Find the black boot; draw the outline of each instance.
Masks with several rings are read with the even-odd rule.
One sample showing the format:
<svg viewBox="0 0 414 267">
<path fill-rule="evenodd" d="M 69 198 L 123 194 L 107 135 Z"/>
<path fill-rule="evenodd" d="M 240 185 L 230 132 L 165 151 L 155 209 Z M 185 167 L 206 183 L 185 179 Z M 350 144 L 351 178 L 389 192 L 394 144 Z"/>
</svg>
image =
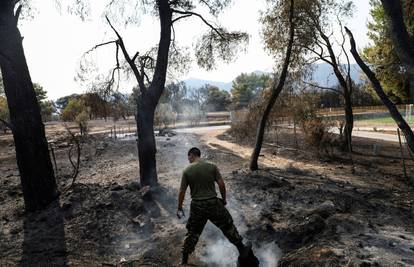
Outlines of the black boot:
<svg viewBox="0 0 414 267">
<path fill-rule="evenodd" d="M 182 253 L 182 257 L 181 262 L 182 266 L 183 264 L 187 264 L 188 262 L 188 255 L 189 257 L 188 253 Z"/>
<path fill-rule="evenodd" d="M 240 255 L 239 255 L 237 263 L 237 267 L 259 267 L 259 261 L 255 255 L 254 254 L 252 249 L 252 245 L 249 241 L 246 245 L 241 244 L 237 246 Z"/>
<path fill-rule="evenodd" d="M 241 242 L 237 245 L 236 246 L 239 252 L 239 257 L 243 259 L 248 257 L 250 250 L 251 252 L 252 246 L 251 242 L 247 242 L 247 244 L 245 245 Z"/>
</svg>

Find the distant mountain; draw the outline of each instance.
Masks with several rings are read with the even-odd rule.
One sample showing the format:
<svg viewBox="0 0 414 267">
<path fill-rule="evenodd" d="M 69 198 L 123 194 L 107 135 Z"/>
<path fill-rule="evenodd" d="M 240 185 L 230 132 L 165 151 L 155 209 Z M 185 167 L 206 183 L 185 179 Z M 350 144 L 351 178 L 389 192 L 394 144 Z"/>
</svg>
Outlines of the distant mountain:
<svg viewBox="0 0 414 267">
<path fill-rule="evenodd" d="M 330 65 L 326 63 L 321 64 L 315 64 L 314 69 L 313 75 L 310 79 L 310 82 L 326 87 L 332 87 L 337 86 L 338 82 L 334 74 Z M 218 81 L 206 80 L 195 78 L 190 78 L 184 81 L 188 88 L 199 88 L 207 84 L 215 86 L 223 90 L 230 91 L 232 86 L 232 82 L 224 82 Z M 360 74 L 360 70 L 357 64 L 351 64 L 351 76 L 353 80 L 357 83 L 361 83 Z M 266 72 L 259 70 L 252 72 L 259 75 L 266 74 Z"/>
<path fill-rule="evenodd" d="M 195 78 L 191 78 L 184 81 L 188 88 L 199 88 L 203 86 L 208 84 L 214 86 L 215 86 L 223 90 L 230 91 L 230 90 L 232 86 L 232 82 L 227 82 L 229 83 L 224 82 L 207 80 L 199 79 Z"/>
<path fill-rule="evenodd" d="M 326 63 L 322 64 L 315 64 L 314 68 L 315 68 L 312 76 L 310 79 L 313 83 L 317 83 L 321 86 L 328 87 L 333 87 L 337 85 L 338 85 L 338 83 L 337 79 L 334 74 L 330 65 Z M 361 81 L 360 74 L 360 70 L 357 64 L 351 64 L 350 73 L 351 73 L 351 77 L 356 83 L 360 83 Z"/>
</svg>

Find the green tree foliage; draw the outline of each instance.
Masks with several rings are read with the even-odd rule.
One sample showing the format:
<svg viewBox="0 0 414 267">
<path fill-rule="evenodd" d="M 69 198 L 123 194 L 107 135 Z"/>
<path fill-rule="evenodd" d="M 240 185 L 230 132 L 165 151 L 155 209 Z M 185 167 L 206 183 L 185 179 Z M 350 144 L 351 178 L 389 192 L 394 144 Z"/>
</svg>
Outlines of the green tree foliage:
<svg viewBox="0 0 414 267">
<path fill-rule="evenodd" d="M 86 132 L 87 128 L 87 122 L 89 118 L 89 116 L 88 107 L 87 107 L 82 99 L 71 99 L 61 113 L 61 119 L 64 121 L 72 121 L 77 123 L 80 129 L 81 133 L 82 134 Z"/>
<path fill-rule="evenodd" d="M 128 102 L 129 96 L 118 92 L 114 92 L 116 93 L 113 93 L 109 103 L 110 105 L 110 114 L 114 120 L 117 120 L 121 118 L 126 119 L 130 116 L 134 114 L 132 109 Z"/>
<path fill-rule="evenodd" d="M 232 105 L 234 109 L 238 109 L 246 107 L 252 102 L 250 101 L 257 99 L 261 94 L 264 89 L 270 86 L 271 81 L 271 77 L 266 74 L 255 74 L 257 73 L 245 74 L 243 73 L 237 77 L 233 82 L 231 91 L 232 95 L 232 100 L 231 98 Z"/>
<path fill-rule="evenodd" d="M 89 115 L 90 115 L 90 119 L 97 118 L 104 118 L 108 116 L 109 108 L 109 104 L 105 101 L 102 98 L 98 93 L 86 93 L 79 96 L 79 97 L 87 107 Z"/>
<path fill-rule="evenodd" d="M 55 101 L 55 107 L 56 105 L 57 109 L 62 110 L 68 105 L 69 101 L 74 99 L 78 99 L 82 96 L 77 94 L 76 94 L 73 94 L 59 98 Z"/>
<path fill-rule="evenodd" d="M 64 121 L 75 121 L 76 117 L 83 112 L 87 112 L 87 107 L 84 102 L 83 100 L 79 99 L 71 99 L 73 100 L 69 100 L 69 101 L 65 108 L 62 110 L 61 115 L 61 119 Z"/>
<path fill-rule="evenodd" d="M 386 92 L 393 101 L 399 103 L 409 101 L 409 88 L 410 86 L 408 76 L 402 63 L 398 56 L 390 34 L 389 24 L 387 23 L 383 7 L 379 0 L 370 0 L 372 20 L 368 24 L 368 35 L 373 45 L 366 47 L 363 51 L 363 55 L 365 59 L 372 67 Z M 409 0 L 403 0 L 402 2 L 405 15 L 404 17 L 408 32 L 414 37 L 414 8 L 413 1 Z"/>
<path fill-rule="evenodd" d="M 226 91 L 224 90 L 220 90 L 218 87 L 209 85 L 205 85 L 204 87 L 200 88 L 201 91 L 204 96 L 203 99 L 204 99 L 203 108 L 204 110 L 209 112 L 218 111 L 223 111 L 227 110 L 231 102 L 230 94 Z"/>
<path fill-rule="evenodd" d="M 45 91 L 41 85 L 37 83 L 33 84 L 37 100 L 41 109 L 41 115 L 43 120 L 46 121 L 50 120 L 53 113 L 57 111 L 54 105 L 53 101 L 47 100 L 47 91 Z M 0 75 L 0 119 L 7 121 L 9 120 L 9 113 L 8 109 L 7 102 L 4 91 L 3 84 L 2 80 Z"/>
<path fill-rule="evenodd" d="M 33 84 L 37 100 L 41 109 L 41 114 L 43 121 L 47 121 L 50 120 L 53 113 L 57 111 L 54 105 L 53 101 L 47 100 L 47 93 L 44 89 L 40 84 L 35 83 Z"/>
</svg>

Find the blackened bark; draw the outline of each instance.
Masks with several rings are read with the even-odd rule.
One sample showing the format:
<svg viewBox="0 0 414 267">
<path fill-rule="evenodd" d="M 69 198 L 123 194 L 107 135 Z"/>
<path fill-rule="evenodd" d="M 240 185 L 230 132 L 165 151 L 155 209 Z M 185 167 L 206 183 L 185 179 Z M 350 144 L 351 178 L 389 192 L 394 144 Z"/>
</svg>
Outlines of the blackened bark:
<svg viewBox="0 0 414 267">
<path fill-rule="evenodd" d="M 25 205 L 27 211 L 42 209 L 52 202 L 57 196 L 56 184 L 52 165 L 49 154 L 47 142 L 38 104 L 26 61 L 22 44 L 22 38 L 17 27 L 17 18 L 14 13 L 14 5 L 15 1 L 0 1 L 0 66 L 3 78 L 5 93 L 7 98 L 10 116 L 10 122 L 15 144 L 17 163 L 19 169 Z"/>
<path fill-rule="evenodd" d="M 345 28 L 347 33 L 350 38 L 351 48 L 351 52 L 355 59 L 357 63 L 363 71 L 367 76 L 371 82 L 375 91 L 389 111 L 392 117 L 396 123 L 403 133 L 406 139 L 411 152 L 414 152 L 414 135 L 410 127 L 399 112 L 397 108 L 388 97 L 385 93 L 379 81 L 376 76 L 364 62 L 361 58 L 356 49 L 356 45 L 352 33 L 349 29 Z"/>
<path fill-rule="evenodd" d="M 404 20 L 404 16 L 402 6 L 400 0 L 381 0 L 385 13 L 387 19 L 389 24 L 391 36 L 396 51 L 401 61 L 406 67 L 410 82 L 410 97 L 411 103 L 414 103 L 414 92 L 413 94 L 414 86 L 414 41 L 412 37 L 411 38 L 408 32 Z"/>
<path fill-rule="evenodd" d="M 172 12 L 168 0 L 157 0 L 160 19 L 161 31 L 155 70 L 152 82 L 148 89 L 143 88 L 142 83 L 140 84 L 141 94 L 137 109 L 138 148 L 140 172 L 140 181 L 142 186 L 150 185 L 148 186 L 156 185 L 158 182 L 156 166 L 156 145 L 154 133 L 154 116 L 156 107 L 161 96 L 164 90 L 167 72 L 169 52 L 171 40 Z M 136 77 L 139 83 L 141 81 L 140 77 Z"/>
<path fill-rule="evenodd" d="M 140 178 L 140 182 L 142 186 L 152 186 L 157 184 L 158 182 L 156 164 L 156 145 L 154 133 L 154 115 L 155 111 L 153 106 L 148 104 L 143 97 L 138 105 L 139 109 L 137 116 L 138 136 L 138 146 L 139 162 Z"/>
<path fill-rule="evenodd" d="M 343 139 L 344 148 L 349 150 L 349 152 L 352 152 L 352 134 L 354 123 L 353 111 L 352 104 L 352 100 L 351 95 L 348 89 L 348 87 L 343 87 L 344 96 L 345 104 L 344 108 L 345 112 L 345 116 L 344 137 L 344 141 Z"/>
<path fill-rule="evenodd" d="M 342 89 L 344 98 L 344 102 L 345 122 L 343 139 L 342 141 L 344 149 L 349 149 L 352 153 L 352 134 L 354 121 L 353 112 L 351 91 L 350 84 L 347 83 L 347 79 L 345 78 L 340 70 L 339 63 L 337 62 L 335 54 L 328 36 L 327 37 L 319 27 L 318 30 L 322 38 L 325 42 L 329 53 L 329 56 L 331 60 L 330 64 L 332 67 L 335 75 Z M 351 79 L 350 77 L 347 78 Z"/>
<path fill-rule="evenodd" d="M 409 97 L 410 103 L 413 103 L 414 105 L 414 75 L 409 73 L 408 72 L 409 88 Z"/>
<path fill-rule="evenodd" d="M 251 156 L 250 163 L 250 170 L 254 171 L 258 169 L 258 159 L 260 155 L 261 150 L 266 126 L 270 113 L 278 97 L 284 86 L 287 75 L 290 62 L 293 44 L 295 30 L 293 21 L 294 11 L 294 1 L 292 0 L 290 2 L 290 10 L 289 19 L 290 23 L 289 38 L 287 49 L 282 71 L 278 82 L 274 81 L 272 88 L 272 94 L 261 119 L 259 123 L 257 131 L 255 147 Z"/>
</svg>

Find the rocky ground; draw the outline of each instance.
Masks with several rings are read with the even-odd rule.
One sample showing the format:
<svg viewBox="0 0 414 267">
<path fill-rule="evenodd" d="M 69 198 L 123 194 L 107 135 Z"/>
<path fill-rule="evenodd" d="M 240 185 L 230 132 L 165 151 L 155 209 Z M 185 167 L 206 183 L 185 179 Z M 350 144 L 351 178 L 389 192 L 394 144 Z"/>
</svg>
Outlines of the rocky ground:
<svg viewBox="0 0 414 267">
<path fill-rule="evenodd" d="M 70 189 L 72 169 L 67 157 L 67 139 L 56 140 L 55 148 L 58 170 L 58 183 L 62 192 L 58 201 L 42 212 L 25 214 L 11 139 L 0 138 L 0 266 L 178 266 L 181 245 L 185 232 L 185 220 L 179 220 L 175 217 L 177 190 L 182 169 L 187 165 L 186 152 L 190 146 L 202 147 L 203 156 L 220 167 L 229 190 L 229 209 L 244 237 L 252 241 L 263 266 L 414 266 L 414 192 L 402 176 L 400 162 L 395 159 L 354 155 L 355 174 L 346 155 L 320 159 L 311 151 L 297 151 L 269 145 L 265 147 L 261 157 L 262 169 L 257 172 L 247 171 L 250 142 L 239 142 L 219 130 L 197 134 L 181 134 L 169 137 L 158 137 L 158 166 L 160 186 L 150 191 L 140 187 L 137 181 L 138 166 L 135 140 L 113 140 L 101 135 L 91 135 L 83 148 L 79 177 Z M 212 225 L 208 224 L 190 261 L 197 266 L 235 266 L 236 251 Z M 187 214 L 189 203 L 187 195 L 186 206 Z M 412 170 L 413 164 L 408 163 L 408 169 Z"/>
</svg>

